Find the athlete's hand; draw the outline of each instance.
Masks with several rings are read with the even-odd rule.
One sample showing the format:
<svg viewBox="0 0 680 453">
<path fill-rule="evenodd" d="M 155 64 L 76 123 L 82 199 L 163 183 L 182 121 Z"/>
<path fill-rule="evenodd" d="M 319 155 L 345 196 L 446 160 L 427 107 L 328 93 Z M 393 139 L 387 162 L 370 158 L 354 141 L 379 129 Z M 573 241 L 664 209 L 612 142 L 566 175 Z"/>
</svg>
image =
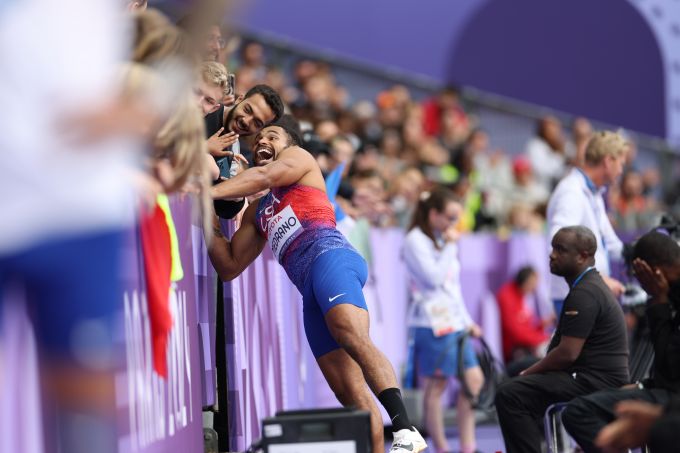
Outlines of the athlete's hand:
<svg viewBox="0 0 680 453">
<path fill-rule="evenodd" d="M 234 144 L 239 138 L 238 134 L 231 132 L 220 136 L 225 127 L 222 127 L 207 140 L 208 150 L 209 154 L 215 157 L 220 157 L 231 156 L 234 154 L 230 151 L 224 151 L 224 149 Z"/>
</svg>

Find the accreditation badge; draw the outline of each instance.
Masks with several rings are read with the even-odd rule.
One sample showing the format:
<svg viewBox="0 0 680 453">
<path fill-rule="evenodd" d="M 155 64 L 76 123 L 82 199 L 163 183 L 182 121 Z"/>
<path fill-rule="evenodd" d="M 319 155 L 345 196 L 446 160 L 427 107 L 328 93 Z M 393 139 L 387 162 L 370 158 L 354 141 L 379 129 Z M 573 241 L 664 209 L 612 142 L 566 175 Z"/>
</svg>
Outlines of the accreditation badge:
<svg viewBox="0 0 680 453">
<path fill-rule="evenodd" d="M 279 262 L 284 251 L 296 237 L 300 235 L 304 230 L 298 218 L 289 204 L 288 206 L 273 216 L 269 221 L 267 229 L 268 231 L 268 241 L 271 247 L 273 253 Z"/>
<path fill-rule="evenodd" d="M 450 307 L 450 303 L 444 295 L 439 296 L 431 299 L 424 303 L 423 306 L 431 325 L 434 335 L 438 337 L 451 333 L 455 331 L 455 324 L 454 315 Z"/>
</svg>

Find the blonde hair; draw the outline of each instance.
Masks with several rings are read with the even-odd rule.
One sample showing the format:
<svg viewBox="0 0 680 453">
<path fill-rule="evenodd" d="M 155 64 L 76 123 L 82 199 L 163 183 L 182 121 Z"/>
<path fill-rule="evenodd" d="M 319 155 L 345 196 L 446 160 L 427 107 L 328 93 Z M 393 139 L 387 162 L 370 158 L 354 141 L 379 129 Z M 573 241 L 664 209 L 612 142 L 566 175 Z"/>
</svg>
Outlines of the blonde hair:
<svg viewBox="0 0 680 453">
<path fill-rule="evenodd" d="M 134 47 L 132 57 L 132 61 L 149 65 L 157 64 L 175 56 L 190 61 L 194 58 L 186 34 L 172 23 L 159 11 L 152 8 L 134 14 L 135 22 Z"/>
<path fill-rule="evenodd" d="M 217 87 L 221 88 L 224 96 L 229 95 L 228 76 L 228 72 L 225 66 L 221 63 L 209 61 L 210 62 L 203 62 L 200 67 L 201 75 L 205 82 Z"/>
<path fill-rule="evenodd" d="M 624 156 L 628 150 L 630 144 L 621 134 L 610 131 L 599 131 L 594 133 L 587 145 L 585 152 L 585 160 L 586 164 L 592 166 L 600 164 L 606 156 L 619 157 Z"/>
<path fill-rule="evenodd" d="M 204 157 L 207 153 L 207 146 L 203 116 L 197 107 L 191 89 L 187 86 L 176 98 L 171 107 L 169 116 L 151 139 L 152 146 L 151 159 L 167 159 L 172 167 L 172 181 L 164 187 L 167 194 L 182 189 L 188 181 L 198 186 L 202 220 L 207 236 L 210 238 L 212 221 L 212 202 L 209 192 L 210 183 L 209 172 Z M 147 66 L 135 63 L 130 63 L 123 66 L 123 96 L 141 99 L 160 83 L 160 78 L 157 72 Z"/>
</svg>

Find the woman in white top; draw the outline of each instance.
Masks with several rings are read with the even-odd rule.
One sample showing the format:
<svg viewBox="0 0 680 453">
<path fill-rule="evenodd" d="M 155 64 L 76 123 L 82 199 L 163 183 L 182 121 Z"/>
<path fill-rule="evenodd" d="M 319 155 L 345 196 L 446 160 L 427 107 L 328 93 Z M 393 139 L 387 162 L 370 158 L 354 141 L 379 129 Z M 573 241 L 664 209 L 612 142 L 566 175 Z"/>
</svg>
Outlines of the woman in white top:
<svg viewBox="0 0 680 453">
<path fill-rule="evenodd" d="M 467 332 L 477 337 L 481 336 L 481 328 L 472 321 L 463 301 L 459 277 L 460 266 L 457 256 L 456 242 L 459 236 L 456 225 L 462 210 L 461 204 L 452 192 L 441 187 L 429 193 L 423 193 L 415 212 L 410 230 L 405 239 L 404 258 L 410 275 L 411 305 L 409 324 L 415 331 L 415 353 L 418 372 L 425 381 L 424 411 L 426 426 L 438 453 L 450 451 L 445 434 L 441 398 L 447 387 L 448 378 L 457 374 L 458 354 L 463 354 L 466 382 L 473 395 L 477 395 L 482 387 L 484 378 L 470 343 L 460 352 L 457 339 Z M 457 410 L 462 453 L 475 452 L 475 421 L 471 403 L 460 391 L 457 402 Z"/>
</svg>

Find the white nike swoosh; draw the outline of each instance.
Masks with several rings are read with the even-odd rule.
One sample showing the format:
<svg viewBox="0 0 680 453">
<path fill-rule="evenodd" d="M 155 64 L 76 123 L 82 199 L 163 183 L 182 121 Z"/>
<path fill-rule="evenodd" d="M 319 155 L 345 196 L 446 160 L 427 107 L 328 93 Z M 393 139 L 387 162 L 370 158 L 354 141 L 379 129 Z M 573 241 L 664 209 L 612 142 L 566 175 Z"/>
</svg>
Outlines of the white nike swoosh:
<svg viewBox="0 0 680 453">
<path fill-rule="evenodd" d="M 340 294 L 339 294 L 333 297 L 329 297 L 329 302 L 333 302 L 336 299 L 346 294 L 347 293 L 342 293 Z"/>
</svg>

